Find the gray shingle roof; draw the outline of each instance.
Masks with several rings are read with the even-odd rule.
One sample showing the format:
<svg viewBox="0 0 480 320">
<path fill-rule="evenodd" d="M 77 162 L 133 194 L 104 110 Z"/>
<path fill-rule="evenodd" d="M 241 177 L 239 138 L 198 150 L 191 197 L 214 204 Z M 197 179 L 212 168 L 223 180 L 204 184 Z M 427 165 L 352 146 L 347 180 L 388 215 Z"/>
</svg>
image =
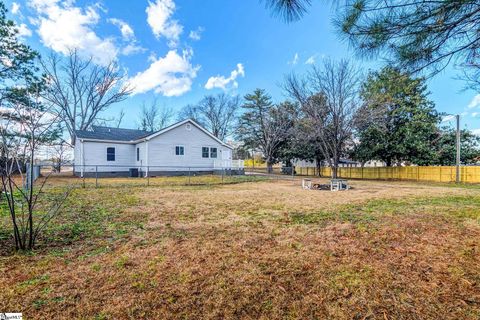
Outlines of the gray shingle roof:
<svg viewBox="0 0 480 320">
<path fill-rule="evenodd" d="M 168 131 L 170 129 L 189 121 L 205 132 L 220 143 L 232 149 L 234 148 L 215 137 L 200 125 L 191 119 L 185 119 L 187 120 L 180 121 L 155 132 L 146 131 L 142 130 L 128 129 L 116 128 L 97 126 L 92 126 L 92 130 L 76 130 L 75 133 L 77 138 L 82 139 L 91 139 L 100 140 L 115 141 L 130 142 L 151 136 Z"/>
<path fill-rule="evenodd" d="M 116 128 L 97 126 L 92 126 L 92 130 L 76 130 L 75 133 L 77 138 L 92 139 L 104 140 L 121 141 L 130 141 L 140 139 L 153 133 L 151 132 L 142 130 L 130 129 Z"/>
</svg>

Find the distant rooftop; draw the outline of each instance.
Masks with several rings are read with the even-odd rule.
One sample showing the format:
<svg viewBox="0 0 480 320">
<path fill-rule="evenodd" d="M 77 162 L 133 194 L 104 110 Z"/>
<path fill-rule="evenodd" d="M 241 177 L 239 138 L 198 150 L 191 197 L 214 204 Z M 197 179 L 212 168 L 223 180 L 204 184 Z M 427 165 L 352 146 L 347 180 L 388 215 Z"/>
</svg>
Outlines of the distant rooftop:
<svg viewBox="0 0 480 320">
<path fill-rule="evenodd" d="M 92 126 L 92 130 L 76 130 L 75 133 L 77 138 L 92 139 L 104 140 L 121 141 L 130 141 L 140 139 L 153 133 L 148 131 L 133 129 L 116 128 L 110 127 L 96 126 Z"/>
</svg>

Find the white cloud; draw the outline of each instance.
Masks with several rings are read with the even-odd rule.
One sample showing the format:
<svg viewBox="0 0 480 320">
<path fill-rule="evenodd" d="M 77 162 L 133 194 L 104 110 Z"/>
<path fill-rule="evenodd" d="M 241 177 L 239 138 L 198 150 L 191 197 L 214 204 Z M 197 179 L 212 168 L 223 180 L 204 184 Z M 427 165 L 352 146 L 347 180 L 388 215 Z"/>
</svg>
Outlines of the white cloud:
<svg viewBox="0 0 480 320">
<path fill-rule="evenodd" d="M 189 36 L 189 38 L 195 41 L 199 41 L 201 39 L 201 35 L 205 29 L 203 27 L 199 27 L 195 30 L 190 31 Z"/>
<path fill-rule="evenodd" d="M 122 39 L 128 44 L 121 48 L 121 54 L 125 56 L 133 55 L 133 54 L 145 52 L 146 49 L 139 45 L 135 36 L 133 29 L 129 24 L 124 21 L 120 19 L 115 18 L 111 18 L 107 21 L 118 27 L 122 35 Z"/>
<path fill-rule="evenodd" d="M 470 103 L 469 102 L 468 108 L 471 109 L 478 107 L 480 107 L 480 94 L 476 94 L 478 95 L 474 96 Z"/>
<path fill-rule="evenodd" d="M 129 24 L 128 24 L 124 21 L 120 19 L 114 18 L 109 18 L 108 21 L 119 28 L 121 33 L 124 40 L 131 40 L 135 38 L 135 35 L 133 30 Z"/>
<path fill-rule="evenodd" d="M 316 60 L 316 55 L 313 55 L 309 57 L 305 62 L 305 64 L 311 64 L 309 65 L 315 64 Z"/>
<path fill-rule="evenodd" d="M 470 115 L 473 117 L 477 117 L 480 113 L 478 112 L 474 112 Z"/>
<path fill-rule="evenodd" d="M 133 94 L 145 93 L 152 90 L 165 96 L 179 96 L 189 91 L 199 68 L 191 65 L 192 51 L 185 51 L 180 55 L 174 50 L 170 50 L 165 57 L 158 59 L 153 56 L 151 65 L 144 71 L 137 73 L 134 77 L 129 80 L 129 84 L 133 87 Z"/>
<path fill-rule="evenodd" d="M 98 6 L 88 6 L 84 9 L 74 6 L 74 0 L 60 2 L 59 0 L 31 0 L 30 5 L 37 13 L 39 17 L 33 21 L 37 27 L 37 32 L 44 45 L 55 51 L 65 54 L 73 49 L 77 49 L 80 54 L 85 57 L 92 57 L 95 63 L 106 65 L 112 60 L 116 60 L 118 50 L 112 39 L 108 38 L 101 38 L 94 32 L 93 28 L 98 24 L 100 17 L 97 11 Z"/>
<path fill-rule="evenodd" d="M 148 56 L 147 60 L 152 63 L 156 61 L 157 60 L 157 56 L 156 56 L 155 52 L 150 52 L 149 56 Z"/>
<path fill-rule="evenodd" d="M 134 43 L 127 45 L 121 49 L 121 54 L 125 56 L 133 55 L 133 54 L 145 52 L 146 50 L 146 49 Z"/>
<path fill-rule="evenodd" d="M 19 4 L 15 2 L 12 3 L 11 12 L 12 14 L 16 14 L 19 13 L 20 8 L 20 4 Z"/>
<path fill-rule="evenodd" d="M 237 69 L 232 71 L 230 75 L 230 77 L 226 78 L 223 76 L 218 75 L 213 77 L 210 77 L 204 87 L 208 90 L 215 88 L 220 88 L 224 90 L 228 90 L 226 89 L 231 86 L 231 87 L 236 88 L 238 87 L 238 83 L 235 79 L 239 76 L 244 77 L 245 73 L 243 65 L 240 63 L 237 64 Z"/>
<path fill-rule="evenodd" d="M 176 8 L 175 4 L 173 0 L 157 0 L 154 2 L 149 1 L 149 5 L 146 9 L 147 17 L 147 21 L 151 28 L 153 33 L 157 38 L 164 37 L 169 41 L 169 46 L 174 47 L 177 45 L 180 35 L 183 31 L 183 26 L 179 24 L 177 20 L 173 20 L 172 16 Z"/>
<path fill-rule="evenodd" d="M 32 32 L 25 23 L 21 23 L 21 24 L 17 26 L 18 32 L 18 36 L 21 37 L 30 37 L 32 34 Z"/>
<path fill-rule="evenodd" d="M 473 134 L 478 135 L 480 136 L 480 128 L 476 128 L 478 129 L 473 129 L 472 132 Z"/>
<path fill-rule="evenodd" d="M 299 59 L 299 54 L 297 53 L 296 52 L 293 58 L 291 62 L 290 60 L 288 63 L 294 65 L 296 65 L 298 63 Z"/>
</svg>

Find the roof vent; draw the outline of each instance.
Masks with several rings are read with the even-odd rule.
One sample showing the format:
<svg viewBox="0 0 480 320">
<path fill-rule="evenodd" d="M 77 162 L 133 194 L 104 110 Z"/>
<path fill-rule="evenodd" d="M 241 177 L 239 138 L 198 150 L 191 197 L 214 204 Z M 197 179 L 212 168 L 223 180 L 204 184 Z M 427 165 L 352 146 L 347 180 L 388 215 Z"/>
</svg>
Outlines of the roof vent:
<svg viewBox="0 0 480 320">
<path fill-rule="evenodd" d="M 186 130 L 191 131 L 191 124 L 187 123 L 186 126 Z"/>
</svg>

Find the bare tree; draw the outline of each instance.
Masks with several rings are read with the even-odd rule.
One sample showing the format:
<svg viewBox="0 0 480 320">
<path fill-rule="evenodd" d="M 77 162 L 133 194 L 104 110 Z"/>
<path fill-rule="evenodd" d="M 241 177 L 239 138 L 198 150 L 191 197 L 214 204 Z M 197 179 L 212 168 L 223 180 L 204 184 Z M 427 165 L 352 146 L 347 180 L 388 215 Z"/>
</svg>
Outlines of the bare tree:
<svg viewBox="0 0 480 320">
<path fill-rule="evenodd" d="M 125 113 L 124 109 L 121 109 L 120 113 L 119 113 L 118 117 L 115 118 L 115 124 L 116 128 L 120 128 L 123 120 L 125 116 Z"/>
<path fill-rule="evenodd" d="M 142 108 L 140 114 L 140 129 L 153 132 L 161 129 L 166 127 L 170 123 L 173 116 L 173 109 L 166 107 L 161 108 L 159 107 L 156 99 L 154 99 L 151 104 L 147 107 L 145 102 L 143 103 Z"/>
<path fill-rule="evenodd" d="M 241 106 L 245 111 L 242 115 L 236 133 L 237 138 L 244 143 L 245 147 L 261 151 L 263 156 L 267 163 L 268 174 L 273 172 L 273 164 L 277 162 L 282 146 L 286 143 L 293 130 L 295 118 L 295 105 L 291 103 L 287 102 L 277 105 L 273 104 L 270 96 L 266 94 L 264 90 L 256 89 L 254 93 L 245 95 L 245 103 Z"/>
<path fill-rule="evenodd" d="M 332 177 L 336 179 L 339 160 L 352 137 L 359 104 L 358 92 L 359 76 L 358 71 L 347 61 L 334 62 L 327 59 L 321 67 L 314 66 L 305 76 L 301 77 L 294 75 L 287 77 L 285 85 L 286 91 L 300 103 L 304 117 L 302 121 L 305 134 L 312 141 L 316 141 L 320 150 L 332 169 Z"/>
<path fill-rule="evenodd" d="M 61 138 L 60 140 L 50 145 L 50 148 L 53 152 L 52 158 L 53 166 L 53 170 L 56 172 L 61 172 L 61 168 L 64 163 L 68 160 L 70 160 L 70 153 L 72 152 L 72 148 L 71 145 Z"/>
<path fill-rule="evenodd" d="M 2 154 L 3 155 L 0 170 L 2 193 L 2 202 L 6 203 L 12 221 L 13 237 L 16 250 L 28 250 L 33 249 L 39 235 L 53 218 L 57 215 L 71 189 L 67 189 L 63 194 L 57 194 L 56 199 L 51 199 L 50 205 L 41 204 L 42 214 L 36 215 L 40 205 L 38 201 L 43 193 L 46 179 L 34 188 L 34 161 L 36 152 L 41 146 L 50 141 L 60 133 L 56 131 L 58 117 L 53 114 L 51 110 L 40 103 L 38 92 L 34 93 L 30 87 L 18 88 L 10 91 L 7 103 L 2 103 L 4 109 L 0 117 L 0 134 Z M 27 163 L 27 168 L 24 172 L 24 163 Z"/>
<path fill-rule="evenodd" d="M 53 53 L 48 57 L 42 61 L 43 72 L 46 74 L 48 82 L 47 87 L 43 94 L 43 98 L 56 108 L 53 110 L 63 122 L 69 133 L 71 140 L 71 144 L 75 145 L 74 130 L 87 130 L 94 122 L 99 120 L 100 114 L 113 104 L 122 101 L 127 98 L 131 91 L 129 87 L 124 84 L 125 76 L 119 72 L 117 67 L 114 62 L 106 66 L 95 65 L 91 59 L 87 60 L 82 60 L 75 49 L 66 58 L 62 58 Z"/>
<path fill-rule="evenodd" d="M 221 140 L 225 140 L 227 136 L 231 133 L 233 122 L 235 121 L 236 115 L 240 105 L 240 100 L 238 96 L 231 97 L 224 94 L 220 94 L 216 96 L 209 95 L 200 101 L 199 106 L 206 125 L 212 134 Z"/>
<path fill-rule="evenodd" d="M 197 105 L 186 105 L 181 111 L 179 115 L 179 120 L 183 120 L 188 118 L 192 119 L 208 129 L 212 134 L 221 140 L 225 140 L 232 130 L 240 104 L 240 98 L 237 96 L 229 96 L 225 94 L 220 94 L 216 95 L 206 95 Z"/>
<path fill-rule="evenodd" d="M 188 104 L 182 108 L 178 114 L 177 119 L 179 121 L 185 120 L 187 119 L 191 119 L 203 126 L 205 127 L 206 126 L 204 121 L 203 114 L 202 110 L 198 104 Z"/>
</svg>

